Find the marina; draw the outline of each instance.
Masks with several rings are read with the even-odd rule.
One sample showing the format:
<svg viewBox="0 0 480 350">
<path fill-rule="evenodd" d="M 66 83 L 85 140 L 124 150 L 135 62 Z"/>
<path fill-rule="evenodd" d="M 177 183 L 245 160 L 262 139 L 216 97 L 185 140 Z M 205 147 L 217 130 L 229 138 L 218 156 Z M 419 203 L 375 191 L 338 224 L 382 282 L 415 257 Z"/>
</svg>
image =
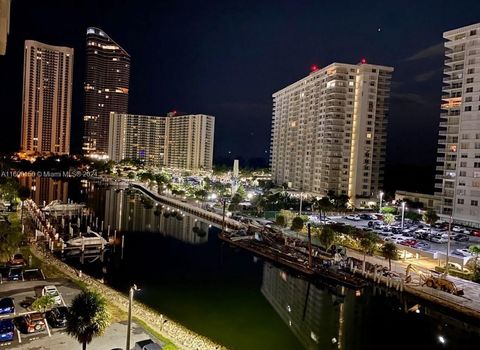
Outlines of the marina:
<svg viewBox="0 0 480 350">
<path fill-rule="evenodd" d="M 300 253 L 287 261 L 275 260 L 273 251 L 265 252 L 253 237 L 236 237 L 233 230 L 227 231 L 229 238 L 210 222 L 201 220 L 199 215 L 186 213 L 180 203 L 178 208 L 146 205 L 142 192 L 126 188 L 120 190 L 107 186 L 89 183 L 81 186 L 87 190 L 74 201 L 85 203 L 85 212 L 80 218 L 81 231 L 85 233 L 89 225 L 109 242 L 102 251 L 101 246 L 80 248 L 72 245 L 64 251 L 55 248 L 53 253 L 68 264 L 122 292 L 126 292 L 132 283 L 140 284 L 142 291 L 137 295 L 138 300 L 198 333 L 230 348 L 241 349 L 320 349 L 332 347 L 332 338 L 337 341 L 335 348 L 348 349 L 355 345 L 355 349 L 382 349 L 368 342 L 366 326 L 373 327 L 381 344 L 390 328 L 400 324 L 413 332 L 415 328 L 427 330 L 419 343 L 434 349 L 441 348 L 436 340 L 439 333 L 459 346 L 478 339 L 480 333 L 478 321 L 458 315 L 448 319 L 446 309 L 422 297 L 400 291 L 391 279 L 378 276 L 382 284 L 366 282 L 368 278 L 359 271 L 360 260 L 347 251 L 354 264 L 353 275 L 347 263 L 345 272 L 363 285 L 340 283 L 338 274 L 327 279 L 325 271 L 315 270 L 334 257 L 312 246 L 312 265 L 309 269 L 308 243 L 288 239 L 288 245 L 295 245 Z M 70 239 L 76 239 L 78 217 L 64 218 L 64 225 L 68 232 L 72 221 L 73 235 Z M 279 238 L 264 235 L 260 237 L 273 246 L 286 243 Z M 61 216 L 49 222 L 50 226 L 62 227 Z M 386 327 L 377 320 L 388 317 L 390 326 Z M 153 274 L 144 266 L 155 266 L 157 271 Z M 408 340 L 399 340 L 400 346 L 409 346 Z M 59 236 L 69 237 L 70 233 L 63 230 Z M 356 328 L 360 319 L 366 324 Z M 247 339 L 240 334 L 251 334 Z"/>
</svg>

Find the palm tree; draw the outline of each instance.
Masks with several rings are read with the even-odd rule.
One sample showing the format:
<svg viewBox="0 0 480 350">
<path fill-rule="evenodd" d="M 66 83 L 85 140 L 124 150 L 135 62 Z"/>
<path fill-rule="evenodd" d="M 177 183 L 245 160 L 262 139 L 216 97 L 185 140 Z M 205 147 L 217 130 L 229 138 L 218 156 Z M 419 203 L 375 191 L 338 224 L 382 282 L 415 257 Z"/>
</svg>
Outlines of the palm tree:
<svg viewBox="0 0 480 350">
<path fill-rule="evenodd" d="M 392 259 L 396 259 L 398 257 L 398 253 L 397 248 L 395 244 L 391 242 L 386 242 L 382 247 L 382 256 L 389 261 L 389 270 L 391 270 L 391 261 Z"/>
<path fill-rule="evenodd" d="M 76 296 L 72 302 L 72 305 L 67 316 L 67 333 L 77 339 L 82 345 L 82 349 L 85 350 L 94 337 L 102 335 L 110 323 L 110 315 L 107 308 L 106 300 L 98 293 L 90 291 L 85 291 Z"/>
<path fill-rule="evenodd" d="M 360 246 L 363 253 L 363 258 L 362 271 L 365 271 L 366 261 L 366 255 L 372 253 L 375 247 L 376 243 L 376 236 L 372 234 L 369 234 L 361 239 L 360 242 Z"/>
<path fill-rule="evenodd" d="M 320 243 L 324 246 L 326 251 L 328 252 L 330 248 L 333 244 L 335 239 L 335 232 L 330 226 L 326 225 L 324 225 L 321 230 L 320 236 L 319 237 Z"/>
<path fill-rule="evenodd" d="M 395 219 L 394 215 L 390 213 L 386 213 L 385 215 L 384 213 L 383 221 L 388 225 L 392 224 L 395 220 Z"/>
<path fill-rule="evenodd" d="M 435 223 L 439 218 L 435 210 L 431 209 L 427 209 L 423 215 L 423 219 L 427 224 L 431 225 L 435 224 Z"/>
</svg>

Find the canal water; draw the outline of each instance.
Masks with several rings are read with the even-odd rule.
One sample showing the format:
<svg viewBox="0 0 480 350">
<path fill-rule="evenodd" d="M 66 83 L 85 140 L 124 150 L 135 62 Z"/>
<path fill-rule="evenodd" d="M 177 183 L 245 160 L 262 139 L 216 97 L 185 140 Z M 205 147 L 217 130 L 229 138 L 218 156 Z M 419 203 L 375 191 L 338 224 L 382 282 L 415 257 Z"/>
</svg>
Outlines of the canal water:
<svg viewBox="0 0 480 350">
<path fill-rule="evenodd" d="M 84 201 L 105 226 L 118 231 L 117 242 L 124 235 L 124 250 L 118 245 L 104 256 L 103 262 L 98 257 L 86 258 L 82 264 L 77 256 L 64 257 L 68 263 L 99 278 L 104 277 L 106 283 L 124 292 L 135 282 L 141 289 L 134 297 L 193 330 L 233 349 L 244 350 L 359 349 L 472 349 L 480 345 L 480 329 L 478 324 L 451 315 L 428 305 L 421 305 L 418 312 L 406 312 L 417 303 L 404 296 L 394 295 L 377 288 L 368 288 L 360 295 L 349 289 L 308 280 L 255 257 L 251 254 L 225 245 L 217 237 L 218 229 L 189 215 L 170 214 L 167 210 L 144 199 L 139 193 L 99 186 L 89 182 L 77 182 L 54 184 L 52 180 L 41 179 L 49 182 L 44 188 L 47 193 L 33 193 L 38 204 L 55 199 Z"/>
</svg>

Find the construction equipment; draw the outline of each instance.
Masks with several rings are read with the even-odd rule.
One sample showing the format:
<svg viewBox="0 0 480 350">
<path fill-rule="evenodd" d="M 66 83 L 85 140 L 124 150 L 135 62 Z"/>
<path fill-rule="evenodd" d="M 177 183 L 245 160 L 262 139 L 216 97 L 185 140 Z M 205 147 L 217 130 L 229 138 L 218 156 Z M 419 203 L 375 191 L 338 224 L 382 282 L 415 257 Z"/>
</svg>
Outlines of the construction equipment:
<svg viewBox="0 0 480 350">
<path fill-rule="evenodd" d="M 420 285 L 425 286 L 436 289 L 458 296 L 465 295 L 462 289 L 457 288 L 454 282 L 451 281 L 441 275 L 435 276 L 431 274 L 428 274 L 418 269 L 410 263 L 406 268 L 405 283 L 411 283 L 412 281 L 411 271 L 415 271 L 419 275 L 420 279 Z"/>
<path fill-rule="evenodd" d="M 458 296 L 460 296 L 464 295 L 464 293 L 462 289 L 458 289 L 454 282 L 451 281 L 447 279 L 442 276 L 438 276 L 438 277 L 431 275 L 432 276 L 422 278 L 422 285 L 436 289 Z"/>
</svg>

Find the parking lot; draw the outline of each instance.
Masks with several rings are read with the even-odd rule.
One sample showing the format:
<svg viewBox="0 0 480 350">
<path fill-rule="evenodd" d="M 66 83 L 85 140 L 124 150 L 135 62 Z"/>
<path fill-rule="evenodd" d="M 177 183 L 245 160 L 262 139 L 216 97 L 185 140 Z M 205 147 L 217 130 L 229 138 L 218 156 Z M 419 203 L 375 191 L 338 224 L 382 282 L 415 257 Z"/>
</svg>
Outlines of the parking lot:
<svg viewBox="0 0 480 350">
<path fill-rule="evenodd" d="M 16 325 L 21 323 L 23 316 L 34 313 L 30 306 L 36 297 L 35 288 L 40 288 L 47 285 L 51 285 L 55 286 L 60 294 L 60 306 L 65 306 L 69 305 L 75 296 L 80 293 L 80 289 L 73 283 L 66 279 L 53 279 L 43 280 L 24 281 L 3 281 L 0 285 L 0 299 L 5 298 L 12 298 L 14 302 L 15 310 L 11 313 L 0 315 L 0 319 L 12 319 Z M 40 339 L 45 338 L 50 338 L 55 334 L 63 330 L 53 328 L 49 326 L 49 322 L 44 319 L 45 329 L 28 334 L 15 326 L 14 339 L 11 341 L 0 342 L 0 347 L 5 347 L 10 348 L 16 346 L 24 346 L 32 342 L 36 342 Z"/>
<path fill-rule="evenodd" d="M 61 328 L 60 330 L 53 330 L 51 337 L 45 336 L 38 336 L 30 338 L 22 342 L 21 344 L 17 342 L 9 344 L 4 344 L 0 345 L 0 349 L 31 350 L 65 350 L 80 349 L 81 345 Z M 94 338 L 87 348 L 97 350 L 125 349 L 127 326 L 125 322 L 111 324 L 102 337 Z M 154 338 L 133 321 L 132 328 L 131 348 L 135 345 L 135 342 L 147 339 L 151 339 L 162 345 L 162 343 Z"/>
<path fill-rule="evenodd" d="M 14 299 L 15 311 L 13 314 L 6 314 L 0 315 L 0 319 L 13 319 L 16 321 L 25 315 L 33 312 L 29 306 L 35 299 L 35 288 L 48 285 L 52 285 L 56 287 L 61 296 L 62 305 L 69 306 L 74 298 L 81 292 L 78 286 L 67 279 L 54 279 L 26 281 L 4 281 L 0 286 L 0 299 L 9 297 Z M 53 328 L 50 323 L 44 320 L 46 326 L 44 330 L 28 334 L 15 327 L 14 338 L 12 341 L 0 341 L 0 349 L 44 350 L 42 349 L 68 350 L 80 348 L 80 344 L 73 338 L 66 333 L 64 328 Z M 125 322 L 110 324 L 105 334 L 101 337 L 95 338 L 89 346 L 90 349 L 103 349 L 107 350 L 125 347 L 127 327 Z M 156 339 L 137 324 L 132 323 L 132 337 L 131 344 L 133 349 L 135 342 L 147 339 L 151 339 L 160 344 L 162 343 Z"/>
<path fill-rule="evenodd" d="M 385 238 L 386 236 L 382 235 L 382 231 L 385 235 L 386 231 L 391 234 L 391 228 L 394 227 L 400 227 L 401 223 L 397 221 L 389 225 L 383 225 L 390 228 L 385 231 L 381 228 L 373 229 L 367 225 L 369 221 L 375 221 L 380 222 L 380 220 L 352 220 L 345 217 L 336 216 L 328 218 L 336 222 L 353 226 L 360 229 L 370 229 L 380 237 Z M 424 243 L 428 246 L 422 247 L 422 250 L 433 252 L 437 251 L 446 254 L 447 248 L 447 243 L 438 243 L 412 236 L 406 237 L 400 233 L 390 237 L 401 237 L 413 239 Z M 468 241 L 464 241 L 462 242 L 451 239 L 450 246 L 451 254 L 455 255 L 456 249 L 468 249 L 469 246 L 476 244 L 480 244 L 480 237 L 468 235 Z M 412 233 L 420 229 L 419 224 L 413 224 L 406 220 L 404 221 L 404 229 L 410 228 Z M 434 228 L 431 231 L 435 234 L 446 235 L 448 231 L 440 231 Z M 431 230 L 428 227 L 423 227 L 427 231 Z M 456 233 L 453 231 L 452 235 Z M 425 226 L 425 224 L 421 225 Z"/>
</svg>

